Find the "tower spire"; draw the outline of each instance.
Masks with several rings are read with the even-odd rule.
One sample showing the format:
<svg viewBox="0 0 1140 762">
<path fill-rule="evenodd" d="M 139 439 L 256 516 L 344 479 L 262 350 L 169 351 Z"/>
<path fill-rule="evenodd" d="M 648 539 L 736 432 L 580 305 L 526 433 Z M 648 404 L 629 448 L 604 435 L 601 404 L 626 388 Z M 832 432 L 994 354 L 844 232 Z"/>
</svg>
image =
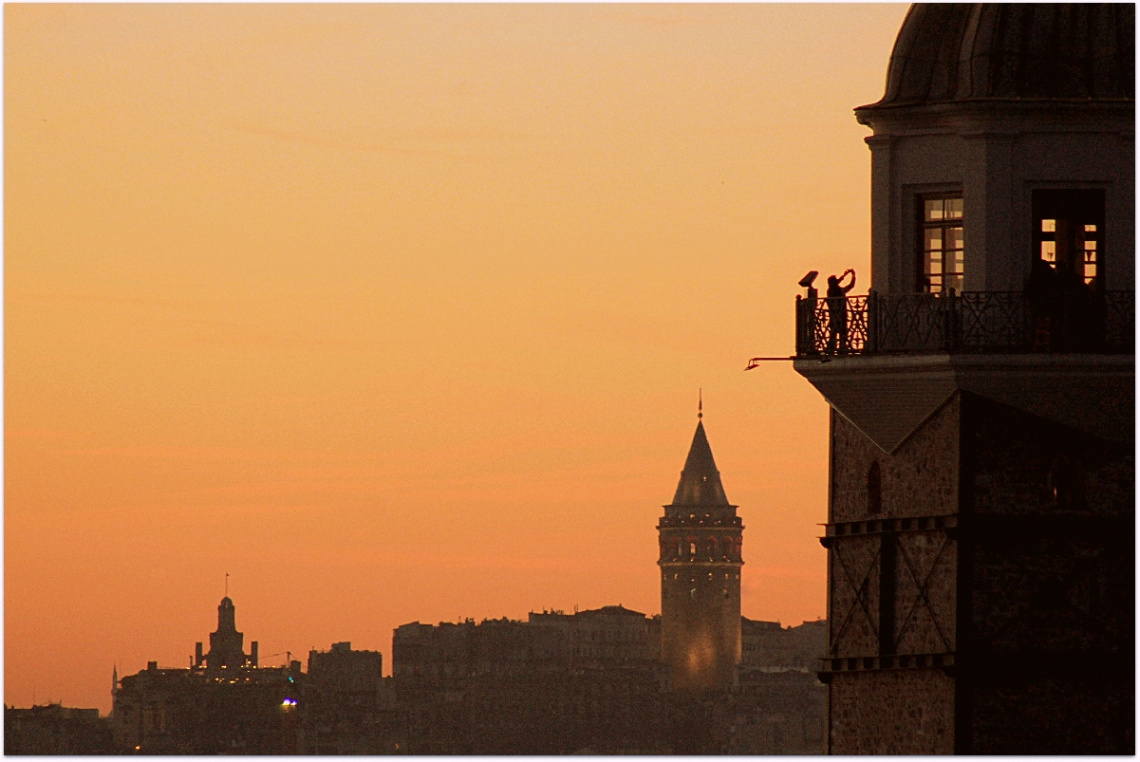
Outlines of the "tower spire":
<svg viewBox="0 0 1140 762">
<path fill-rule="evenodd" d="M 702 393 L 703 389 L 699 388 L 698 413 L 698 418 L 700 421 L 703 417 L 703 398 Z"/>
</svg>

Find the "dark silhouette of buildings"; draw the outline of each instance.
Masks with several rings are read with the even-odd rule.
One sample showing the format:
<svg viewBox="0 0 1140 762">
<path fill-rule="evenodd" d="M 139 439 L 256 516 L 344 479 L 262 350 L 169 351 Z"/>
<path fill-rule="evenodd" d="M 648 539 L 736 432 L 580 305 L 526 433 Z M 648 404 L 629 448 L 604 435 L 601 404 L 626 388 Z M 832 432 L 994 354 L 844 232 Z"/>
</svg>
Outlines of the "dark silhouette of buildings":
<svg viewBox="0 0 1140 762">
<path fill-rule="evenodd" d="M 149 662 L 146 669 L 132 676 L 125 676 L 113 688 L 113 708 L 109 719 L 118 749 L 147 754 L 208 754 L 233 753 L 288 754 L 297 752 L 297 708 L 302 676 L 301 665 L 297 660 L 283 667 L 256 667 L 256 645 L 251 656 L 242 653 L 242 636 L 235 628 L 233 602 L 226 596 L 219 607 L 218 630 L 211 635 L 211 652 L 203 658 L 200 643 L 189 668 L 159 668 L 157 662 Z"/>
<path fill-rule="evenodd" d="M 726 497 L 700 420 L 674 498 L 660 522 L 663 615 L 650 617 L 619 605 L 567 614 L 555 610 L 530 614 L 526 622 L 503 619 L 426 625 L 414 621 L 393 631 L 392 678 L 383 678 L 381 653 L 353 650 L 350 643 L 335 643 L 329 651 L 311 650 L 306 674 L 295 660 L 287 667 L 259 667 L 256 642 L 245 654 L 232 600 L 223 598 L 208 654 L 199 642 L 189 668 L 161 669 L 153 661 L 140 673 L 114 681 L 111 726 L 117 751 L 146 753 L 475 754 L 659 753 L 811 754 L 823 751 L 823 688 L 812 667 L 824 650 L 826 622 L 808 622 L 792 629 L 740 617 L 741 522 Z"/>
<path fill-rule="evenodd" d="M 116 752 L 107 718 L 100 718 L 97 709 L 81 709 L 64 707 L 58 703 L 21 709 L 4 706 L 4 754 L 9 755 L 39 755 L 68 756 L 112 754 Z"/>
<path fill-rule="evenodd" d="M 202 643 L 197 643 L 194 666 L 206 666 L 211 673 L 215 673 L 219 670 L 246 667 L 256 667 L 258 663 L 258 642 L 252 640 L 250 654 L 245 654 L 243 648 L 244 634 L 236 630 L 234 604 L 227 595 L 221 601 L 218 608 L 218 626 L 216 631 L 210 634 L 210 650 L 206 655 L 202 655 Z"/>
<path fill-rule="evenodd" d="M 661 658 L 661 617 L 649 617 L 616 605 L 576 613 L 546 612 L 530 614 L 528 621 L 494 620 L 402 625 L 394 632 L 392 688 L 399 713 L 399 740 L 391 745 L 409 753 L 526 754 L 596 753 L 810 754 L 823 751 L 823 689 L 813 668 L 825 644 L 826 623 L 812 622 L 786 630 L 777 623 L 739 620 L 750 646 L 740 667 L 740 679 L 720 689 L 673 691 L 668 666 Z"/>
<path fill-rule="evenodd" d="M 298 704 L 300 717 L 298 752 L 322 755 L 347 754 L 376 754 L 397 752 L 398 728 L 393 689 L 382 677 L 382 654 L 377 651 L 353 651 L 350 642 L 333 643 L 329 651 L 311 650 Z"/>
<path fill-rule="evenodd" d="M 872 130 L 872 292 L 848 299 L 849 354 L 829 358 L 804 309 L 819 309 L 801 299 L 795 367 L 831 404 L 829 518 L 823 543 L 829 554 L 829 643 L 821 674 L 828 684 L 828 749 L 831 753 L 1130 754 L 1134 753 L 1134 5 L 913 5 L 895 41 L 884 98 L 855 112 Z"/>
<path fill-rule="evenodd" d="M 734 685 L 741 654 L 740 578 L 743 523 L 726 497 L 699 414 L 697 427 L 672 504 L 666 506 L 658 527 L 659 535 L 662 602 L 662 658 L 668 668 L 673 690 L 727 689 Z"/>
</svg>

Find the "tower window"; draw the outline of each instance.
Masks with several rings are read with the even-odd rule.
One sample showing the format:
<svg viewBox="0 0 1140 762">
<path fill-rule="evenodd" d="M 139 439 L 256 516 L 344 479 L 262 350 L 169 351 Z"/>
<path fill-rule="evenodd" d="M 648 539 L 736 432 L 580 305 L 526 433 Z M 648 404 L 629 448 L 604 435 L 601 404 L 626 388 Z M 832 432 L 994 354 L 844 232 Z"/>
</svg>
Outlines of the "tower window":
<svg viewBox="0 0 1140 762">
<path fill-rule="evenodd" d="M 959 291 L 963 289 L 964 266 L 963 202 L 961 195 L 920 197 L 921 215 L 919 226 L 919 248 L 921 259 L 919 274 L 919 292 L 938 294 L 948 293 L 952 289 Z"/>
<path fill-rule="evenodd" d="M 1076 274 L 1090 289 L 1099 289 L 1101 285 L 1104 235 L 1104 190 L 1037 190 L 1032 193 L 1034 258 L 1042 260 L 1057 272 Z"/>
<path fill-rule="evenodd" d="M 697 546 L 697 542 L 694 540 L 690 540 L 688 544 L 689 546 L 689 556 L 694 557 L 697 555 L 698 551 Z"/>
<path fill-rule="evenodd" d="M 867 481 L 867 514 L 874 515 L 881 513 L 882 509 L 881 478 L 881 468 L 878 460 L 873 462 L 868 470 Z"/>
</svg>

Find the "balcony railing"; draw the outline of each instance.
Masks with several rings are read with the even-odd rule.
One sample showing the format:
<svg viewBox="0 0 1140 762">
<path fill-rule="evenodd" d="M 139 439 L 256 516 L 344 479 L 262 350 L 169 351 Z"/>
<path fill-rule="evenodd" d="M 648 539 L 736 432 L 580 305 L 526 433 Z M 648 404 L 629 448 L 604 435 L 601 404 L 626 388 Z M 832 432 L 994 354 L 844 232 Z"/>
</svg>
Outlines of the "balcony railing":
<svg viewBox="0 0 1140 762">
<path fill-rule="evenodd" d="M 967 292 L 946 294 L 882 295 L 872 291 L 869 295 L 839 298 L 797 298 L 796 357 L 923 353 L 1084 353 L 1129 354 L 1134 353 L 1134 291 L 1107 292 L 1079 300 L 1064 300 L 1052 305 L 1029 300 L 1023 292 Z"/>
</svg>

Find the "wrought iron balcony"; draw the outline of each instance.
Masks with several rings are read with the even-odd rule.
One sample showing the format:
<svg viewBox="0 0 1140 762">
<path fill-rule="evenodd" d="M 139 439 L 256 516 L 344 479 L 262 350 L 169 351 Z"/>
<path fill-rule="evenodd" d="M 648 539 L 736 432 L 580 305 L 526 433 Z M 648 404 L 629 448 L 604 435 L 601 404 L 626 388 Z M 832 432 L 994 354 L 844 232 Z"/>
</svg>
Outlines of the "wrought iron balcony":
<svg viewBox="0 0 1140 762">
<path fill-rule="evenodd" d="M 1079 353 L 1132 354 L 1134 350 L 1134 291 L 1107 292 L 1079 300 L 1063 300 L 1051 305 L 1030 299 L 1022 292 L 965 292 L 944 294 L 882 295 L 873 291 L 864 296 L 838 298 L 808 298 L 797 296 L 796 354 L 797 358 L 865 355 L 944 353 Z"/>
</svg>

